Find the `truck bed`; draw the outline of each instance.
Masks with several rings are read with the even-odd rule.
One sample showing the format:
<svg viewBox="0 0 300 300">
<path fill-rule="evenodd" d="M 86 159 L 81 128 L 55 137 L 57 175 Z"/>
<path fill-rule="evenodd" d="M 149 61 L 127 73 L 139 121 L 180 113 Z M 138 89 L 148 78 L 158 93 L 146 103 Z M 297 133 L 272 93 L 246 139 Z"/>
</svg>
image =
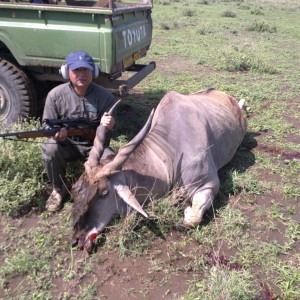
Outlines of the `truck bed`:
<svg viewBox="0 0 300 300">
<path fill-rule="evenodd" d="M 9 49 L 20 66 L 34 66 L 59 67 L 64 61 L 67 54 L 75 50 L 84 50 L 91 55 L 104 73 L 113 75 L 127 68 L 137 60 L 145 55 L 150 46 L 152 38 L 152 26 L 151 11 L 152 5 L 147 4 L 123 3 L 104 0 L 96 1 L 89 1 L 67 0 L 56 5 L 48 4 L 37 4 L 25 2 L 0 2 L 0 39 Z"/>
</svg>

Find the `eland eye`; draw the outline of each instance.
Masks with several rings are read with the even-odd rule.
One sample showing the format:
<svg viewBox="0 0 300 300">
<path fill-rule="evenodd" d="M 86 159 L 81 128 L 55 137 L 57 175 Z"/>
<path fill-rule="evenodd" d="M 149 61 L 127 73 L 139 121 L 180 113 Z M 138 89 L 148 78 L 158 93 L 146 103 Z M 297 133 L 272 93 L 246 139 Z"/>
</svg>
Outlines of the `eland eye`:
<svg viewBox="0 0 300 300">
<path fill-rule="evenodd" d="M 108 189 L 107 189 L 103 191 L 101 195 L 103 197 L 107 195 L 108 193 Z"/>
</svg>

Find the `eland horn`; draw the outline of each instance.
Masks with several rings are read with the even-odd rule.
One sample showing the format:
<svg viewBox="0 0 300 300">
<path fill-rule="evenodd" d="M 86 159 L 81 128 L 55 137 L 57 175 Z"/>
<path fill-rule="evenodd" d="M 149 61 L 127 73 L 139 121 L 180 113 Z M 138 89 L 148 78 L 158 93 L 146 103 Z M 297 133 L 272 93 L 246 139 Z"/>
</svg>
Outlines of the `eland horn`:
<svg viewBox="0 0 300 300">
<path fill-rule="evenodd" d="M 86 168 L 88 165 L 91 168 L 99 165 L 99 162 L 104 150 L 104 146 L 106 133 L 106 129 L 100 122 L 100 124 L 97 129 L 96 134 L 94 141 L 93 146 L 89 154 L 89 156 L 86 163 L 85 163 Z M 121 100 L 120 98 L 111 108 L 108 112 L 109 115 L 111 115 L 113 111 L 118 104 Z M 87 167 L 86 169 L 88 172 Z"/>
<path fill-rule="evenodd" d="M 146 212 L 145 212 L 140 204 L 134 195 L 133 195 L 128 186 L 122 185 L 120 185 L 116 187 L 116 190 L 119 196 L 129 205 L 134 209 L 140 213 L 145 217 L 147 218 L 148 216 Z"/>
</svg>

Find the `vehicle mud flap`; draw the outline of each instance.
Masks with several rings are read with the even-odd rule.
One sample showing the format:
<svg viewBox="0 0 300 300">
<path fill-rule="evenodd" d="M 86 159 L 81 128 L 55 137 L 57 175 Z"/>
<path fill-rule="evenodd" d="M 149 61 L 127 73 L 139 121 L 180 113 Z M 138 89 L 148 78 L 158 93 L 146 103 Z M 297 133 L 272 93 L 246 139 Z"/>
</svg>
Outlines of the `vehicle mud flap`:
<svg viewBox="0 0 300 300">
<path fill-rule="evenodd" d="M 153 72 L 156 67 L 156 63 L 155 62 L 151 62 L 147 65 L 133 65 L 130 69 L 129 67 L 128 71 L 136 71 L 137 73 L 135 74 L 127 80 L 125 84 L 120 85 L 119 90 L 120 96 L 124 96 L 128 94 L 129 90 L 130 90 L 134 87 L 152 72 Z"/>
</svg>

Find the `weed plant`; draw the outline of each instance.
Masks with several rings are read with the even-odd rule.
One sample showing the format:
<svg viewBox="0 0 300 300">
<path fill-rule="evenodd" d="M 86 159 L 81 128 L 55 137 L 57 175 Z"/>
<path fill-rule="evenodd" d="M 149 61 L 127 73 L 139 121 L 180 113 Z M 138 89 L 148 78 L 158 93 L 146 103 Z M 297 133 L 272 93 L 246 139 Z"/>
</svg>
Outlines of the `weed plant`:
<svg viewBox="0 0 300 300">
<path fill-rule="evenodd" d="M 236 17 L 236 13 L 232 11 L 228 10 L 227 10 L 223 12 L 222 11 L 221 16 L 224 17 L 231 18 L 235 18 Z"/>
<path fill-rule="evenodd" d="M 255 22 L 248 26 L 247 29 L 250 31 L 264 32 L 273 33 L 277 32 L 277 28 L 276 26 L 272 26 L 268 24 L 267 24 L 263 21 L 255 21 Z"/>
</svg>

